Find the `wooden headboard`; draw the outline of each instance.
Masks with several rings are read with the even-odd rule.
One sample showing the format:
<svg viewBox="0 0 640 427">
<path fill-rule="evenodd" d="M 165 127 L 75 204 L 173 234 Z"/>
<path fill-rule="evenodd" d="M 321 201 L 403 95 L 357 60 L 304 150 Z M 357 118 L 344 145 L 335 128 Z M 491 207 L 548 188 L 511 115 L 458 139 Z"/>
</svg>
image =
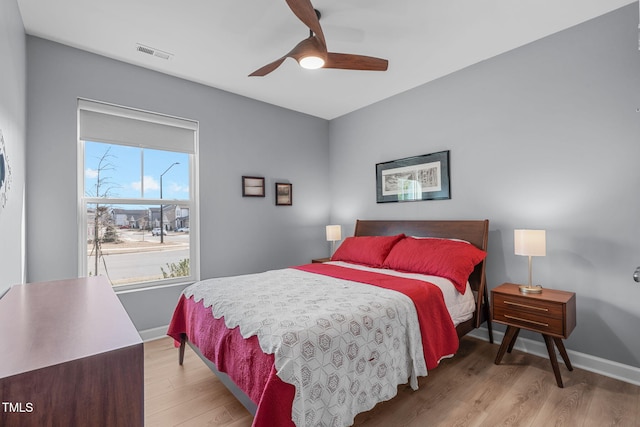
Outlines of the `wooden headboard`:
<svg viewBox="0 0 640 427">
<path fill-rule="evenodd" d="M 446 238 L 453 238 L 467 241 L 481 249 L 487 252 L 489 219 L 483 220 L 396 220 L 357 220 L 354 235 L 359 236 L 394 235 L 402 233 L 408 236 Z M 469 283 L 476 296 L 476 313 L 473 320 L 473 327 L 478 328 L 486 319 L 491 342 L 493 342 L 489 313 L 488 294 L 487 292 L 485 270 L 486 259 L 476 266 L 469 278 Z"/>
</svg>

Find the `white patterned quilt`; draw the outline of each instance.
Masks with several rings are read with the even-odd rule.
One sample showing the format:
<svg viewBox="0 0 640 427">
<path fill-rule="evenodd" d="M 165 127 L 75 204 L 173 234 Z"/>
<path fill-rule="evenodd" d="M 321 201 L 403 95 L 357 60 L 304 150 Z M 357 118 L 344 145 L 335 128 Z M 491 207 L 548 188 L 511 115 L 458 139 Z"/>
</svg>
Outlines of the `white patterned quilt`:
<svg viewBox="0 0 640 427">
<path fill-rule="evenodd" d="M 390 399 L 397 394 L 397 386 L 408 381 L 413 388 L 417 389 L 417 377 L 427 374 L 416 310 L 410 298 L 401 293 L 373 286 L 292 269 L 285 269 L 228 278 L 218 278 L 201 281 L 185 289 L 184 294 L 198 301 L 203 300 L 205 307 L 210 307 L 215 318 L 223 317 L 228 328 L 238 327 L 244 339 L 256 334 L 263 352 L 274 355 L 277 374 L 281 380 L 295 386 L 296 392 L 292 409 L 292 419 L 297 426 L 347 426 L 352 424 L 357 414 L 371 409 L 376 403 Z"/>
</svg>

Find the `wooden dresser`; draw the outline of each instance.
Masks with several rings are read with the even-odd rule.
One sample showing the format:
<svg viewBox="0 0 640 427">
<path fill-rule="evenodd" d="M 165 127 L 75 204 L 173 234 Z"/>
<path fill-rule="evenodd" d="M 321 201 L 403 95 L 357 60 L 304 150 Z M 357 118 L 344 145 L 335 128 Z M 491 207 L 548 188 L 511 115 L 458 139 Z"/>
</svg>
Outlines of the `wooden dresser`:
<svg viewBox="0 0 640 427">
<path fill-rule="evenodd" d="M 144 362 L 142 341 L 126 312 L 106 279 L 101 276 L 68 280 L 26 284 L 13 286 L 0 300 L 0 426 L 144 426 Z"/>
</svg>

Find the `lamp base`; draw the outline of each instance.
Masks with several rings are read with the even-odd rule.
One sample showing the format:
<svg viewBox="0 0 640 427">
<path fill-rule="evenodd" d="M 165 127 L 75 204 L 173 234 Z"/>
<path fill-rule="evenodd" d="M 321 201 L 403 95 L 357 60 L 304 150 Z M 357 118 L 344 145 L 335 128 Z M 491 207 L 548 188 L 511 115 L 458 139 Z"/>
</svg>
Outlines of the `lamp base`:
<svg viewBox="0 0 640 427">
<path fill-rule="evenodd" d="M 538 294 L 542 293 L 543 288 L 539 285 L 533 286 L 524 285 L 520 285 L 518 290 L 522 293 L 527 294 Z"/>
</svg>

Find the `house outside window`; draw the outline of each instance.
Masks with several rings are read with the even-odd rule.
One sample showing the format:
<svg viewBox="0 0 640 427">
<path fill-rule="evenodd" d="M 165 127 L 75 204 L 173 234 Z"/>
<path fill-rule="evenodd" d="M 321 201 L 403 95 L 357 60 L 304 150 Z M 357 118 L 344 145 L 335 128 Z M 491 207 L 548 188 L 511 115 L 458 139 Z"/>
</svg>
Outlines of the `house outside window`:
<svg viewBox="0 0 640 427">
<path fill-rule="evenodd" d="M 78 179 L 79 246 L 80 250 L 79 273 L 81 277 L 100 275 L 106 276 L 114 287 L 125 289 L 196 281 L 198 276 L 197 172 L 197 122 L 88 100 L 80 99 L 78 105 L 79 134 Z"/>
</svg>

